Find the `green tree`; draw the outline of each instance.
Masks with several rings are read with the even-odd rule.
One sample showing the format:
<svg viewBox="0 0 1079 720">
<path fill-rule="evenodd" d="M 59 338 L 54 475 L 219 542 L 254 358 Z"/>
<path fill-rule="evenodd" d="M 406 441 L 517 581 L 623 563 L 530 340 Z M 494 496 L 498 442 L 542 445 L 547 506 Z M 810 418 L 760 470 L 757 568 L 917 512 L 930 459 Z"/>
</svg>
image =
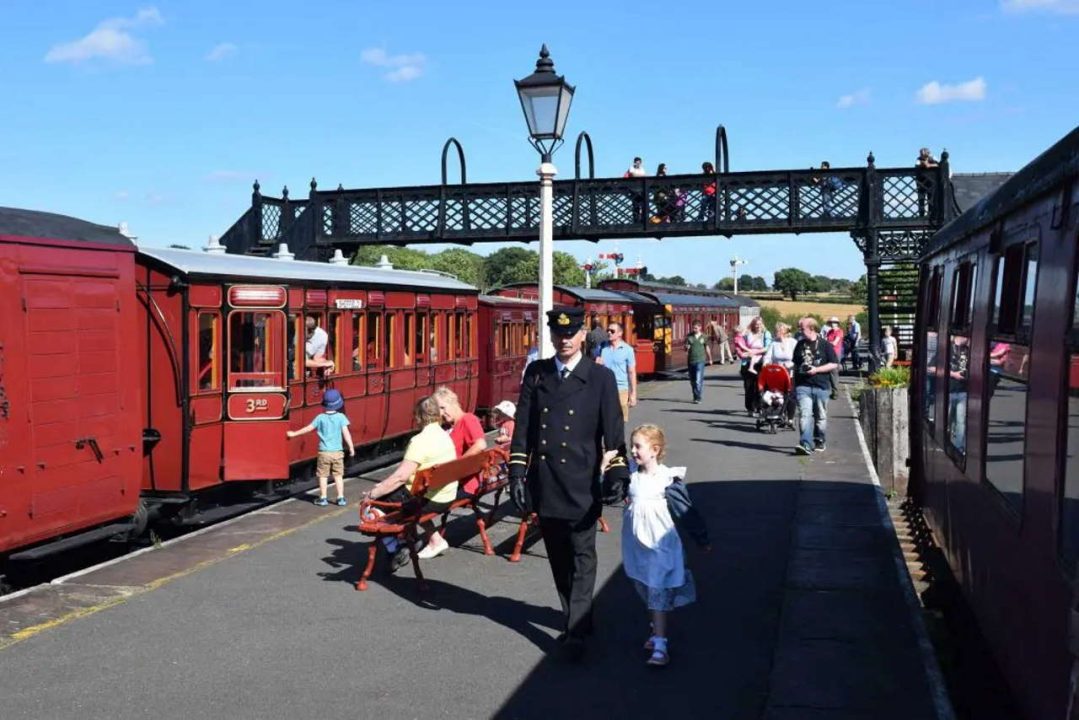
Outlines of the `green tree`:
<svg viewBox="0 0 1079 720">
<path fill-rule="evenodd" d="M 382 255 L 386 255 L 388 260 L 396 269 L 409 270 L 431 269 L 431 256 L 424 251 L 416 249 L 386 245 L 367 245 L 359 248 L 352 260 L 352 264 L 364 266 L 375 266 L 380 260 Z"/>
<path fill-rule="evenodd" d="M 680 275 L 674 275 L 676 276 L 660 277 L 653 279 L 657 282 L 678 286 L 685 287 L 687 284 L 686 280 Z"/>
<path fill-rule="evenodd" d="M 738 286 L 740 291 L 752 291 L 756 289 L 752 276 L 745 274 L 741 274 L 738 279 Z"/>
<path fill-rule="evenodd" d="M 729 292 L 733 291 L 733 279 L 728 277 L 723 278 L 713 285 L 713 289 L 721 291 Z"/>
<path fill-rule="evenodd" d="M 809 288 L 812 279 L 808 273 L 799 269 L 793 268 L 785 268 L 775 273 L 774 277 L 773 288 L 778 291 L 790 296 L 792 300 L 797 300 L 799 294 L 805 293 Z"/>
<path fill-rule="evenodd" d="M 461 281 L 475 286 L 483 292 L 487 289 L 485 282 L 485 262 L 482 256 L 463 248 L 449 248 L 430 257 L 428 268 L 451 274 Z"/>
<path fill-rule="evenodd" d="M 810 278 L 809 285 L 807 289 L 808 292 L 825 293 L 830 291 L 832 282 L 831 279 L 826 276 L 820 275 L 815 275 Z"/>
<path fill-rule="evenodd" d="M 517 282 L 536 282 L 538 278 L 538 269 L 539 261 L 537 253 L 528 249 L 514 246 L 502 248 L 487 256 L 484 260 L 484 271 L 486 288 L 494 288 Z"/>
<path fill-rule="evenodd" d="M 858 280 L 851 284 L 849 291 L 852 302 L 865 306 L 868 304 L 867 276 L 863 273 Z"/>
<path fill-rule="evenodd" d="M 555 284 L 573 287 L 583 287 L 585 274 L 578 260 L 572 255 L 566 252 L 556 251 L 553 254 L 553 272 Z M 537 280 L 538 278 L 538 258 L 537 260 Z"/>
<path fill-rule="evenodd" d="M 766 291 L 769 289 L 768 285 L 766 281 L 763 277 L 759 276 L 753 276 L 753 289 L 756 291 Z"/>
</svg>

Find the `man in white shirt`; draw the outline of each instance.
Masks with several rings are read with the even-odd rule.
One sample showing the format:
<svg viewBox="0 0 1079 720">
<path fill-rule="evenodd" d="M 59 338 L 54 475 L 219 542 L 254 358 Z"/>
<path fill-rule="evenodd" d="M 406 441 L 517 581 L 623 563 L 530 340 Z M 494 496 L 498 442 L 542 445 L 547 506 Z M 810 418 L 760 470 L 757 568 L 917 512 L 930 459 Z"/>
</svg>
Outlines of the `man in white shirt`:
<svg viewBox="0 0 1079 720">
<path fill-rule="evenodd" d="M 316 317 L 308 315 L 305 320 L 306 339 L 305 348 L 306 359 L 305 366 L 313 369 L 326 368 L 331 371 L 334 366 L 333 361 L 326 358 L 326 354 L 328 343 L 328 336 L 325 330 L 318 326 Z"/>
</svg>

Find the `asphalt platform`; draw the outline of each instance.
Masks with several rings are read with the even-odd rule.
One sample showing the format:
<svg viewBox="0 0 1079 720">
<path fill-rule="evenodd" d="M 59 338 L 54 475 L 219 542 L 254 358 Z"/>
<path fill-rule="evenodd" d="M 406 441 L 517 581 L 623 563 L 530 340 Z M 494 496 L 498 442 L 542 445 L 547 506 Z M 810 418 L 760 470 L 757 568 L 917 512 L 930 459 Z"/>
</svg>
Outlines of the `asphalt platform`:
<svg viewBox="0 0 1079 720">
<path fill-rule="evenodd" d="M 708 521 L 714 546 L 708 555 L 690 547 L 688 557 L 698 585 L 698 602 L 671 615 L 669 667 L 646 668 L 647 613 L 620 569 L 620 512 L 605 509 L 612 532 L 598 536 L 597 628 L 583 663 L 569 664 L 552 653 L 560 617 L 541 538 L 534 535 L 520 564 L 507 562 L 516 523 L 500 522 L 491 531 L 498 555 L 486 557 L 467 513 L 450 523 L 451 551 L 423 564 L 431 589 L 421 594 L 408 566 L 391 578 L 377 571 L 366 593 L 354 590 L 369 542 L 355 531 L 356 506 L 317 508 L 304 496 L 0 601 L 0 716 L 5 720 L 52 718 L 542 718 L 690 718 L 800 720 L 952 717 L 881 493 L 869 476 L 847 398 L 832 402 L 828 451 L 797 458 L 794 432 L 761 433 L 743 411 L 740 380 L 731 366 L 708 368 L 704 404 L 693 405 L 687 381 L 646 382 L 630 423 L 657 422 L 667 429 L 670 465 L 688 465 L 692 496 Z M 347 488 L 356 498 L 370 478 L 350 480 Z"/>
</svg>

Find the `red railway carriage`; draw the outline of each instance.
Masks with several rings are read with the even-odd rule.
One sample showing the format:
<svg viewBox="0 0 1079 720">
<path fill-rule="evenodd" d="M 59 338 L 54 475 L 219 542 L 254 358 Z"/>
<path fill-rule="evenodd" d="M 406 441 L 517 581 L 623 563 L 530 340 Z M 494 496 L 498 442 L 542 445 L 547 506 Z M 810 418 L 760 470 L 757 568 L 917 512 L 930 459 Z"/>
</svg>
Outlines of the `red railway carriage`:
<svg viewBox="0 0 1079 720">
<path fill-rule="evenodd" d="M 654 350 L 651 335 L 639 336 L 636 324 L 637 314 L 641 307 L 656 305 L 653 300 L 635 294 L 602 289 L 581 288 L 556 285 L 553 290 L 553 306 L 582 307 L 585 313 L 587 329 L 594 321 L 605 327 L 610 322 L 618 322 L 624 330 L 624 341 L 634 348 L 639 375 L 654 372 Z M 518 283 L 491 291 L 496 296 L 523 298 L 538 304 L 538 285 L 529 283 Z"/>
<path fill-rule="evenodd" d="M 600 281 L 601 288 L 644 299 L 636 307 L 636 318 L 639 339 L 652 338 L 654 358 L 653 363 L 654 371 L 674 370 L 687 367 L 687 360 L 684 343 L 694 321 L 701 322 L 705 332 L 709 332 L 709 322 L 721 323 L 729 332 L 740 323 L 740 313 L 748 299 L 722 292 L 625 279 L 613 279 Z M 640 363 L 642 351 L 637 356 Z"/>
<path fill-rule="evenodd" d="M 107 537 L 136 527 L 132 520 L 138 510 L 142 455 L 139 385 L 130 379 L 137 377 L 142 357 L 136 352 L 135 247 L 115 229 L 49 213 L 0 208 L 0 386 L 0 557 L 14 550 L 62 537 L 69 546 L 75 537 Z"/>
<path fill-rule="evenodd" d="M 285 430 L 306 426 L 320 411 L 322 392 L 331 385 L 343 394 L 354 440 L 358 446 L 409 433 L 413 404 L 440 384 L 453 387 L 466 407 L 474 407 L 479 389 L 476 324 L 477 290 L 438 274 L 151 248 L 139 252 L 138 282 L 142 321 L 141 352 L 150 362 L 142 367 L 147 433 L 160 439 L 146 456 L 145 491 L 152 495 L 184 494 L 234 481 L 286 479 L 291 467 L 315 457 L 318 440 L 313 433 L 285 441 Z M 310 316 L 327 334 L 326 358 L 334 362 L 332 373 L 307 367 L 304 322 Z"/>
<path fill-rule="evenodd" d="M 1075 680 L 1079 665 L 1079 400 L 1074 371 L 1079 357 L 1079 132 L 1078 128 L 937 234 L 920 260 L 921 292 L 917 317 L 910 412 L 912 487 L 937 540 L 943 549 L 1024 718 L 1041 720 L 1075 718 L 1079 705 Z"/>
<path fill-rule="evenodd" d="M 479 355 L 480 383 L 476 408 L 480 411 L 489 409 L 502 400 L 509 399 L 516 403 L 520 390 L 520 384 L 528 353 L 537 343 L 536 334 L 538 309 L 536 301 L 512 297 L 481 295 L 479 299 L 478 324 L 480 342 Z"/>
</svg>

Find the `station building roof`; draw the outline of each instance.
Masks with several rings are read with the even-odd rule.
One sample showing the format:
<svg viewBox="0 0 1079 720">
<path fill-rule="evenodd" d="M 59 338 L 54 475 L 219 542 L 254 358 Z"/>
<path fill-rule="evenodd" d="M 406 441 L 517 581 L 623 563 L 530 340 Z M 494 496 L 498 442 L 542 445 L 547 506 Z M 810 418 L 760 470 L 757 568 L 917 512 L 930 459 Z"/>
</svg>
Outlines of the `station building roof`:
<svg viewBox="0 0 1079 720">
<path fill-rule="evenodd" d="M 165 248 L 139 247 L 139 255 L 156 261 L 187 275 L 268 280 L 285 282 L 294 281 L 361 284 L 375 286 L 396 286 L 435 291 L 464 292 L 479 292 L 476 288 L 451 277 L 431 272 L 382 269 L 373 267 L 256 257 L 244 255 L 214 254 L 196 251 Z"/>
</svg>

